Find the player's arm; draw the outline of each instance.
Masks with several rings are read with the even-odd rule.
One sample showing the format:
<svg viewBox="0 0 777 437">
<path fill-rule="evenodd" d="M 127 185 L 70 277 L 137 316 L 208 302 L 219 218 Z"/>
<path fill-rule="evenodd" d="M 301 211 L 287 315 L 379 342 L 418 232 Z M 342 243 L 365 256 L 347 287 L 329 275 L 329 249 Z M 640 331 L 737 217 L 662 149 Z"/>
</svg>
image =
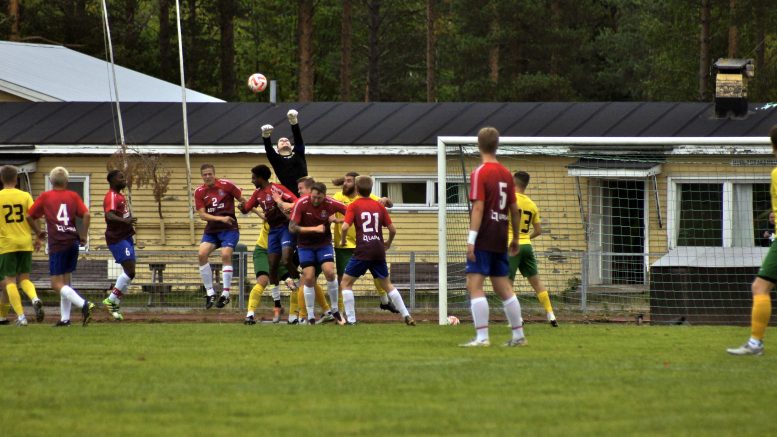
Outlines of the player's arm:
<svg viewBox="0 0 777 437">
<path fill-rule="evenodd" d="M 305 147 L 303 139 L 301 134 L 301 130 L 298 123 L 298 111 L 292 109 L 287 112 L 287 117 L 291 126 L 293 136 L 294 140 L 294 146 L 293 150 L 295 154 L 304 155 L 305 151 Z"/>
<path fill-rule="evenodd" d="M 342 218 L 342 224 L 340 236 L 340 246 L 343 247 L 346 245 L 346 240 L 348 231 L 350 227 L 354 220 L 355 215 L 354 210 L 353 203 L 346 208 L 346 211 Z"/>
<path fill-rule="evenodd" d="M 320 234 L 325 232 L 325 225 L 321 224 L 316 226 L 301 226 L 296 222 L 290 219 L 289 226 L 289 230 L 291 233 L 302 234 Z"/>
<path fill-rule="evenodd" d="M 263 142 L 268 160 L 272 163 L 277 160 L 280 156 L 274 148 L 272 144 L 271 135 L 274 129 L 272 125 L 268 124 L 264 124 L 261 128 Z"/>
<path fill-rule="evenodd" d="M 542 234 L 542 229 L 541 222 L 538 221 L 533 224 L 533 230 L 529 237 L 530 239 L 534 239 L 536 237 Z"/>
<path fill-rule="evenodd" d="M 234 219 L 229 216 L 218 216 L 210 214 L 205 211 L 205 206 L 197 210 L 199 217 L 204 221 L 208 221 L 221 222 L 227 224 L 234 224 Z"/>
<path fill-rule="evenodd" d="M 256 207 L 258 203 L 256 199 L 256 194 L 254 194 L 245 202 L 239 202 L 238 207 L 242 214 L 246 214 L 252 211 L 256 211 Z M 260 217 L 265 218 L 261 214 Z"/>
<path fill-rule="evenodd" d="M 390 223 L 386 225 L 387 230 L 388 228 L 389 234 L 388 238 L 385 242 L 384 245 L 386 250 L 388 250 L 391 246 L 394 238 L 396 234 L 396 229 L 392 222 Z"/>
<path fill-rule="evenodd" d="M 125 218 L 119 215 L 115 211 L 111 210 L 106 213 L 105 217 L 107 222 L 115 222 L 134 225 L 137 221 L 137 218 L 132 216 Z"/>
<path fill-rule="evenodd" d="M 467 241 L 467 258 L 471 261 L 475 262 L 474 247 L 482 221 L 484 210 L 484 200 L 473 200 L 470 222 L 469 233 Z M 513 223 L 517 223 L 517 219 L 514 216 Z"/>
<path fill-rule="evenodd" d="M 88 232 L 91 220 L 91 216 L 88 210 L 81 215 L 82 221 L 81 229 L 79 232 L 79 237 L 81 245 L 85 245 L 88 239 Z"/>
<path fill-rule="evenodd" d="M 38 223 L 38 218 L 32 215 L 31 207 L 28 211 L 28 215 L 26 216 L 26 220 L 34 234 L 35 235 L 34 248 L 36 252 L 40 250 L 43 242 L 46 239 L 47 235 L 46 231 L 41 228 Z"/>
<path fill-rule="evenodd" d="M 509 245 L 509 254 L 512 256 L 517 255 L 519 247 L 520 223 L 521 211 L 518 206 L 517 202 L 512 202 L 509 206 L 512 230 L 513 230 L 513 238 Z"/>
</svg>

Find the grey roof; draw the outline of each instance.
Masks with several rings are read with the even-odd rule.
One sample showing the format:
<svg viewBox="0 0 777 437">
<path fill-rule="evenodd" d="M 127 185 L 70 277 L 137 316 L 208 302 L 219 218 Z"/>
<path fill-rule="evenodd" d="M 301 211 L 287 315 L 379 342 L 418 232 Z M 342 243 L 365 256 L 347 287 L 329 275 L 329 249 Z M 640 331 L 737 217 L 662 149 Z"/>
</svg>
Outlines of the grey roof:
<svg viewBox="0 0 777 437">
<path fill-rule="evenodd" d="M 751 105 L 749 116 L 741 120 L 712 118 L 713 105 L 708 103 L 618 102 L 574 103 L 351 103 L 315 102 L 272 105 L 267 103 L 193 103 L 188 106 L 190 144 L 220 146 L 261 144 L 260 126 L 267 123 L 277 126 L 275 136 L 291 136 L 285 113 L 291 108 L 298 108 L 306 145 L 389 145 L 412 146 L 435 145 L 438 136 L 473 136 L 481 126 L 494 125 L 505 136 L 581 137 L 764 137 L 777 121 L 777 105 Z M 75 145 L 116 145 L 114 106 L 108 103 L 0 103 L 0 145 L 56 144 Z M 123 103 L 121 107 L 127 144 L 166 145 L 182 144 L 181 105 L 172 103 Z"/>
<path fill-rule="evenodd" d="M 109 63 L 61 46 L 0 41 L 0 90 L 31 101 L 64 101 L 68 102 L 85 101 L 114 101 L 114 94 Z M 180 86 L 116 65 L 116 72 L 120 100 L 128 102 L 180 102 L 182 98 Z M 222 100 L 196 91 L 187 90 L 187 101 L 198 102 L 222 102 Z"/>
</svg>

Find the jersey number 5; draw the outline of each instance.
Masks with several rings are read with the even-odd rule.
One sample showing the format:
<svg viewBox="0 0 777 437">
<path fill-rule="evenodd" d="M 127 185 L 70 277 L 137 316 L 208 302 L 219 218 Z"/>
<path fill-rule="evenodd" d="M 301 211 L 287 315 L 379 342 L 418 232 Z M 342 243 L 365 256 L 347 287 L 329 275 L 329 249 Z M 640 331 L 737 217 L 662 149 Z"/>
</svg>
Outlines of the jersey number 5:
<svg viewBox="0 0 777 437">
<path fill-rule="evenodd" d="M 507 204 L 507 192 L 506 194 L 507 183 L 503 182 L 499 182 L 499 208 L 500 210 L 504 210 Z"/>
<path fill-rule="evenodd" d="M 2 207 L 7 211 L 5 215 L 5 223 L 23 222 L 24 220 L 23 212 L 23 208 L 21 204 L 16 204 L 10 205 L 6 204 Z"/>
<path fill-rule="evenodd" d="M 378 232 L 380 227 L 379 220 L 379 214 L 377 213 L 362 212 L 361 214 L 363 233 Z M 371 221 L 374 216 L 374 223 Z M 372 228 L 370 225 L 372 224 Z"/>
</svg>

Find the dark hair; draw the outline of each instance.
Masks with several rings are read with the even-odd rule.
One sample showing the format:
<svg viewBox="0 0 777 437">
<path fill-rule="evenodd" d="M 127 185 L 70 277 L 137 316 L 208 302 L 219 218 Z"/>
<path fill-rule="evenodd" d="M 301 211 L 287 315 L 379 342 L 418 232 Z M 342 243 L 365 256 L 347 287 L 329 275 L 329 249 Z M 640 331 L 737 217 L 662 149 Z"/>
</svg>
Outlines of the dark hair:
<svg viewBox="0 0 777 437">
<path fill-rule="evenodd" d="M 356 178 L 360 176 L 358 172 L 352 171 L 351 171 L 347 173 L 346 172 L 345 177 L 351 177 Z"/>
<path fill-rule="evenodd" d="M 364 197 L 369 197 L 372 191 L 373 186 L 373 182 L 371 178 L 367 176 L 361 176 L 356 179 L 356 186 L 358 194 Z"/>
<path fill-rule="evenodd" d="M 272 173 L 268 166 L 264 165 L 263 163 L 252 168 L 251 171 L 254 176 L 265 180 L 269 180 L 272 174 Z"/>
<path fill-rule="evenodd" d="M 111 183 L 116 176 L 122 171 L 115 169 L 110 171 L 109 171 L 106 178 L 109 183 Z"/>
<path fill-rule="evenodd" d="M 310 189 L 311 191 L 315 190 L 323 194 L 326 194 L 326 187 L 327 186 L 322 183 L 318 182 L 314 182 L 311 186 Z"/>
<path fill-rule="evenodd" d="M 215 167 L 213 164 L 207 163 L 205 163 L 201 165 L 200 170 L 201 174 L 205 169 L 209 168 L 213 170 L 215 173 Z"/>
<path fill-rule="evenodd" d="M 524 188 L 528 186 L 530 179 L 530 174 L 524 171 L 516 171 L 513 176 L 516 181 L 520 186 Z"/>
<path fill-rule="evenodd" d="M 311 186 L 316 182 L 315 179 L 309 176 L 304 176 L 297 179 L 297 183 L 303 183 L 306 188 L 310 189 Z"/>
<path fill-rule="evenodd" d="M 478 135 L 478 143 L 479 149 L 482 153 L 495 154 L 498 147 L 499 139 L 499 133 L 497 129 L 492 127 L 484 127 L 479 130 Z"/>
<path fill-rule="evenodd" d="M 18 175 L 18 170 L 15 166 L 11 165 L 5 165 L 0 168 L 0 179 L 4 185 L 7 184 L 13 184 Z"/>
</svg>

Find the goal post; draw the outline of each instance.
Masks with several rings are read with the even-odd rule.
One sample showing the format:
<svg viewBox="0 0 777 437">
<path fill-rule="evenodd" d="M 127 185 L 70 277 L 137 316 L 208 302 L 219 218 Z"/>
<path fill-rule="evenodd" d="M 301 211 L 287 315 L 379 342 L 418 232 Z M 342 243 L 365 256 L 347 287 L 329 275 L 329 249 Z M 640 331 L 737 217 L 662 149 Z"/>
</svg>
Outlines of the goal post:
<svg viewBox="0 0 777 437">
<path fill-rule="evenodd" d="M 744 320 L 743 299 L 749 299 L 749 286 L 739 294 L 735 291 L 750 282 L 766 250 L 758 245 L 757 229 L 771 207 L 768 189 L 770 170 L 776 165 L 768 137 L 500 137 L 499 161 L 511 171 L 524 170 L 532 174 L 527 193 L 538 204 L 544 233 L 533 242 L 540 275 L 562 320 L 567 315 L 589 319 L 651 317 L 655 321 L 690 320 L 729 323 Z M 440 136 L 437 143 L 438 272 L 438 322 L 445 325 L 449 314 L 469 315 L 464 282 L 465 244 L 469 221 L 469 173 L 480 163 L 475 137 Z M 526 314 L 542 315 L 529 283 L 518 273 L 514 285 Z M 717 279 L 730 287 L 703 283 L 710 274 L 722 275 Z M 677 273 L 697 270 L 696 276 Z"/>
</svg>

